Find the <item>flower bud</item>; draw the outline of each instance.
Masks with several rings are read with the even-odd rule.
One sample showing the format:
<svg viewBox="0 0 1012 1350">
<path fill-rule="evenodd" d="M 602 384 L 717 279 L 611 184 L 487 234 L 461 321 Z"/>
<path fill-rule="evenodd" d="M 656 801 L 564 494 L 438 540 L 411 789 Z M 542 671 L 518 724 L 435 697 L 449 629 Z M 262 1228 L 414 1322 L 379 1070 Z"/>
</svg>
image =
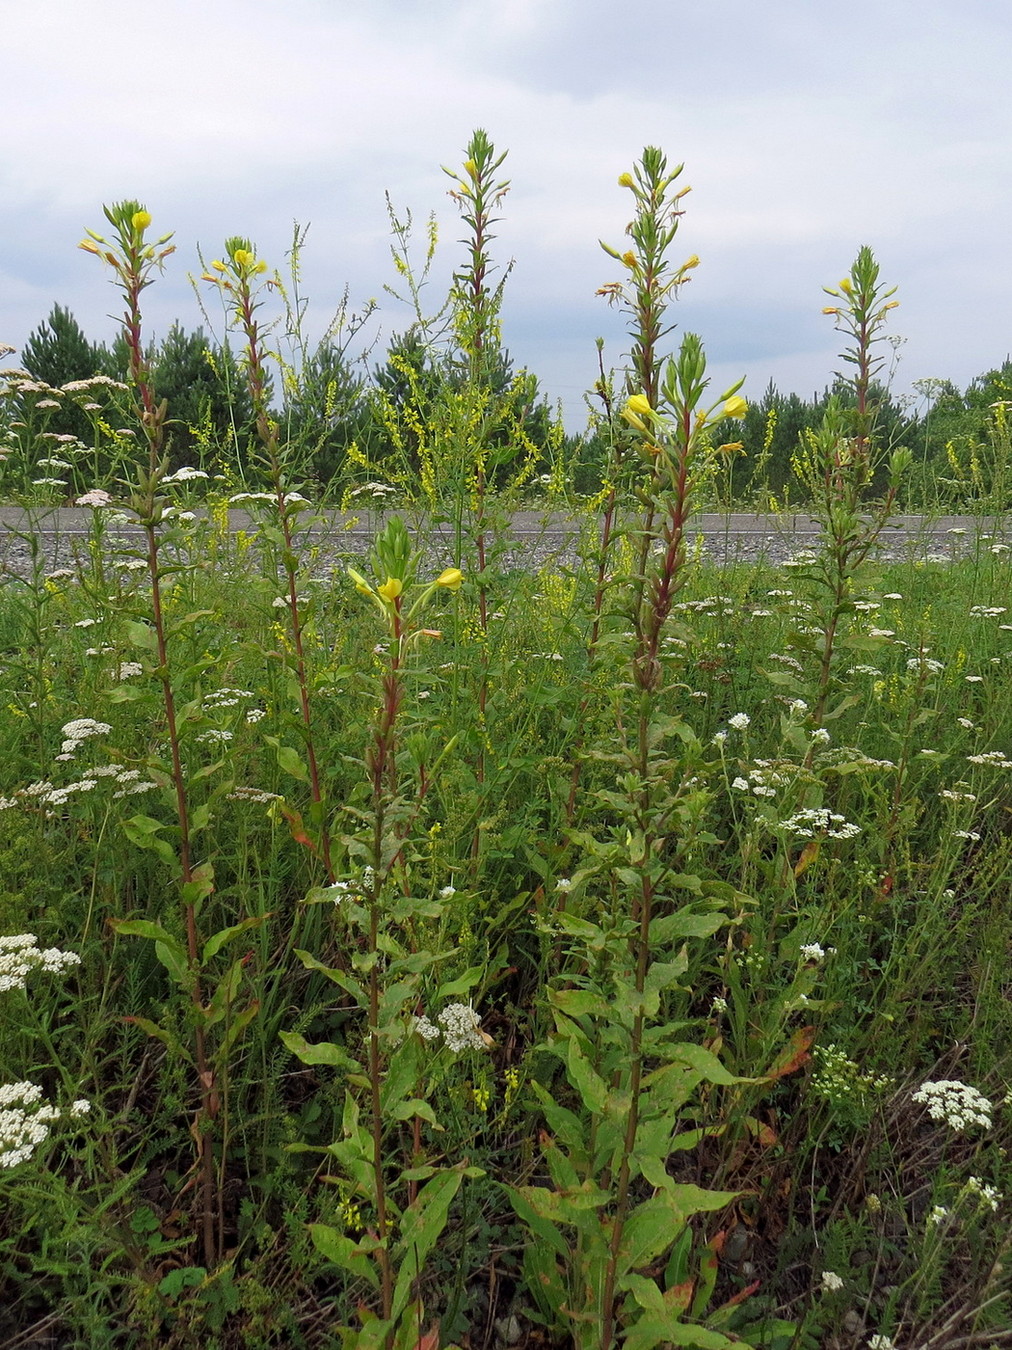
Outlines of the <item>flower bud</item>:
<svg viewBox="0 0 1012 1350">
<path fill-rule="evenodd" d="M 723 410 L 723 416 L 729 418 L 740 420 L 745 416 L 748 410 L 746 400 L 740 396 L 733 396 L 726 401 Z"/>
<path fill-rule="evenodd" d="M 646 396 L 642 394 L 634 394 L 627 400 L 626 409 L 638 416 L 645 416 L 652 415 L 653 410 Z"/>
<path fill-rule="evenodd" d="M 618 185 L 627 188 L 632 188 L 635 186 L 633 178 L 631 174 L 627 172 L 623 172 L 618 179 Z"/>
<path fill-rule="evenodd" d="M 347 573 L 350 578 L 359 592 L 366 595 L 373 595 L 373 590 L 364 577 L 354 569 L 348 568 Z"/>
</svg>

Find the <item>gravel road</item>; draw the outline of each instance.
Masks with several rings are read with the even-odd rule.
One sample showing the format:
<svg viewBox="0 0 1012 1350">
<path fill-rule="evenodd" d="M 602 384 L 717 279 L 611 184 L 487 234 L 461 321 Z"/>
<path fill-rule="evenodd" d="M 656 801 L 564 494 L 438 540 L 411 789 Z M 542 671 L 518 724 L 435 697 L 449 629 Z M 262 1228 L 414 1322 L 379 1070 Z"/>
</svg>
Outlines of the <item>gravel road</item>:
<svg viewBox="0 0 1012 1350">
<path fill-rule="evenodd" d="M 813 543 L 818 526 L 807 514 L 758 515 L 745 513 L 696 515 L 690 533 L 701 543 L 705 556 L 719 564 L 765 559 L 777 563 Z M 87 537 L 92 513 L 88 508 L 62 508 L 28 513 L 20 508 L 0 506 L 0 571 L 23 575 L 30 566 L 31 549 L 26 535 L 40 541 L 45 571 L 72 566 Z M 978 540 L 1003 541 L 1012 535 L 1012 527 L 1005 517 L 929 516 L 895 516 L 883 534 L 877 553 L 886 559 L 933 556 L 948 560 L 973 550 Z M 579 524 L 563 514 L 527 511 L 514 514 L 504 566 L 538 566 L 556 557 L 571 558 Z M 309 535 L 325 560 L 366 551 L 384 516 L 378 513 L 319 512 Z M 452 531 L 446 524 L 434 527 L 406 512 L 403 517 L 424 546 L 431 564 L 444 564 L 451 557 Z M 110 525 L 109 535 L 129 547 L 140 540 L 135 526 Z M 255 531 L 256 521 L 245 511 L 234 510 L 229 514 L 232 530 Z"/>
</svg>

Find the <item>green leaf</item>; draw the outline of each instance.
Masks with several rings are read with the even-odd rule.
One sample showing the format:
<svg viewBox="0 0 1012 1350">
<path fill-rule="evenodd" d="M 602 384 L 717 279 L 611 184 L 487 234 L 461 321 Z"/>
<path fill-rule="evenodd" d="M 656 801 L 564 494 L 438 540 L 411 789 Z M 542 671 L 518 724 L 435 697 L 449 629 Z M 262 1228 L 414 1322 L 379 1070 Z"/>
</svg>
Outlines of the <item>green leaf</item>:
<svg viewBox="0 0 1012 1350">
<path fill-rule="evenodd" d="M 649 1263 L 667 1251 L 679 1232 L 672 1222 L 672 1208 L 666 1193 L 662 1192 L 639 1204 L 630 1214 L 622 1231 L 620 1250 L 620 1269 L 624 1272 Z"/>
<path fill-rule="evenodd" d="M 125 936 L 140 936 L 155 942 L 155 953 L 157 958 L 181 988 L 189 992 L 193 984 L 193 978 L 189 967 L 187 954 L 183 945 L 158 923 L 147 920 L 120 920 L 110 919 L 110 925 L 117 934 Z"/>
<path fill-rule="evenodd" d="M 204 945 L 201 964 L 205 964 L 217 954 L 219 950 L 239 934 L 263 923 L 271 915 L 265 914 L 246 918 L 239 923 L 220 930 L 211 936 Z"/>
<path fill-rule="evenodd" d="M 296 750 L 292 747 L 281 744 L 277 737 L 265 736 L 265 741 L 274 747 L 279 767 L 286 773 L 303 783 L 308 783 L 309 779 L 306 766 Z"/>
<path fill-rule="evenodd" d="M 361 1066 L 340 1047 L 331 1042 L 310 1043 L 298 1033 L 290 1032 L 282 1032 L 278 1035 L 284 1045 L 304 1063 L 312 1065 L 326 1065 L 347 1070 L 358 1071 Z"/>
<path fill-rule="evenodd" d="M 570 1036 L 568 1040 L 566 1060 L 570 1081 L 579 1092 L 585 1107 L 596 1114 L 604 1114 L 608 1093 L 607 1085 L 582 1052 L 575 1036 Z"/>
<path fill-rule="evenodd" d="M 171 844 L 166 840 L 160 837 L 159 832 L 164 828 L 163 823 L 144 815 L 136 815 L 122 821 L 121 826 L 128 839 L 138 847 L 156 853 L 162 861 L 170 866 L 178 866 L 178 857 Z"/>
<path fill-rule="evenodd" d="M 315 1223 L 307 1225 L 314 1245 L 324 1258 L 358 1278 L 364 1279 L 374 1289 L 379 1289 L 379 1277 L 374 1260 L 344 1234 L 326 1224 Z"/>
<path fill-rule="evenodd" d="M 156 630 L 148 624 L 140 621 L 132 620 L 127 620 L 124 626 L 128 641 L 134 646 L 149 651 L 157 652 L 158 642 Z"/>
<path fill-rule="evenodd" d="M 393 1297 L 392 1320 L 397 1321 L 409 1299 L 413 1283 L 424 1267 L 429 1254 L 446 1227 L 449 1207 L 463 1180 L 461 1168 L 454 1168 L 438 1174 L 425 1184 L 413 1202 L 401 1215 L 400 1232 L 395 1249 L 395 1260 L 399 1269 Z"/>
<path fill-rule="evenodd" d="M 728 922 L 726 915 L 721 913 L 699 914 L 686 910 L 654 919 L 650 925 L 650 941 L 652 946 L 664 946 L 684 938 L 705 938 L 711 936 Z"/>
</svg>

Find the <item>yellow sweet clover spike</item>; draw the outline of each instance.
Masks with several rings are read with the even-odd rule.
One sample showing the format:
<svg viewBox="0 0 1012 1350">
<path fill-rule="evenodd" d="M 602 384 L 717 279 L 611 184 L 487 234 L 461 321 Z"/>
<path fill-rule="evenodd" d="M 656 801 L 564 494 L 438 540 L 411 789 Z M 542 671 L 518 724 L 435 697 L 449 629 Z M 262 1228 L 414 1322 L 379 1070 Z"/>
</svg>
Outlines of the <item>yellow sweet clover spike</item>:
<svg viewBox="0 0 1012 1350">
<path fill-rule="evenodd" d="M 746 400 L 740 396 L 733 396 L 727 400 L 724 406 L 722 416 L 739 420 L 746 415 L 748 409 Z"/>
<path fill-rule="evenodd" d="M 463 578 L 462 572 L 457 567 L 451 567 L 444 570 L 436 580 L 435 584 L 454 592 L 458 591 L 461 586 Z"/>
<path fill-rule="evenodd" d="M 359 592 L 372 597 L 374 593 L 372 588 L 361 574 L 349 567 L 346 572 Z"/>
<path fill-rule="evenodd" d="M 138 232 L 142 232 L 152 224 L 152 216 L 147 210 L 140 210 L 132 214 L 131 222 L 133 229 Z"/>
<path fill-rule="evenodd" d="M 403 583 L 399 578 L 393 577 L 388 577 L 387 581 L 377 587 L 377 591 L 382 598 L 392 604 L 403 592 Z"/>
</svg>

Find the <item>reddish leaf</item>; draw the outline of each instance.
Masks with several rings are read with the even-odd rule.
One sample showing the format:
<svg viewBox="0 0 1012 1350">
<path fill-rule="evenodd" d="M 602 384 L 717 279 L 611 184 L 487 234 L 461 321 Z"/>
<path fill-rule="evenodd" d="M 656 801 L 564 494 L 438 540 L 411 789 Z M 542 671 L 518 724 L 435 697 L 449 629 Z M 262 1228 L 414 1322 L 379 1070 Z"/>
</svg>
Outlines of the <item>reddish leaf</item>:
<svg viewBox="0 0 1012 1350">
<path fill-rule="evenodd" d="M 763 1077 L 768 1081 L 775 1081 L 800 1069 L 810 1060 L 809 1050 L 815 1038 L 816 1030 L 814 1026 L 806 1026 L 795 1031 L 786 1046 Z"/>
</svg>

